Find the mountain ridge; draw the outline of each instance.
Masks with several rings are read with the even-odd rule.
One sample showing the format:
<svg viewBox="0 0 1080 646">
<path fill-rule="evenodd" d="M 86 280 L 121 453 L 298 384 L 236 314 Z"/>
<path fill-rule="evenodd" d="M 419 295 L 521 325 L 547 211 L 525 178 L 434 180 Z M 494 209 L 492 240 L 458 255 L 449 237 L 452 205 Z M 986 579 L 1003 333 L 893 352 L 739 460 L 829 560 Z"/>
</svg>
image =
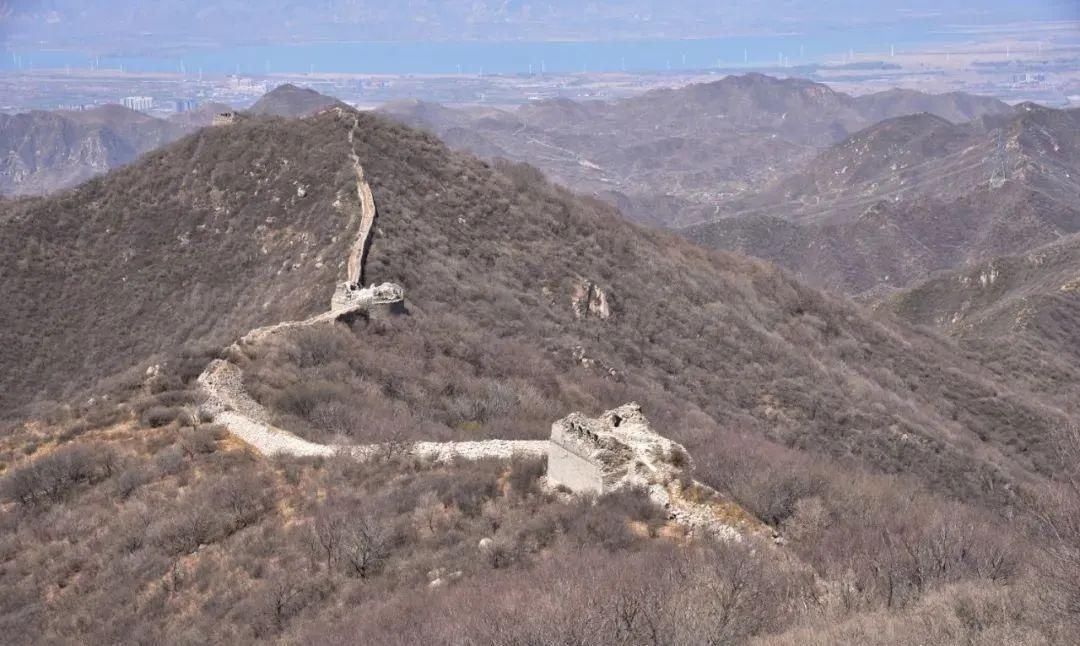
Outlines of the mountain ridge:
<svg viewBox="0 0 1080 646">
<path fill-rule="evenodd" d="M 996 116 L 965 124 L 948 124 L 928 115 L 902 117 L 877 124 L 828 149 L 794 173 L 732 203 L 728 216 L 685 229 L 688 236 L 700 243 L 757 255 L 782 264 L 822 286 L 854 294 L 900 288 L 924 278 L 931 271 L 953 268 L 999 256 L 1024 252 L 1080 230 L 1080 164 L 1076 134 L 1080 111 L 1021 105 L 1011 117 Z M 768 236 L 772 230 L 781 232 L 775 241 Z"/>
<path fill-rule="evenodd" d="M 996 483 L 1025 481 L 1053 466 L 1045 431 L 1070 416 L 1069 401 L 1040 393 L 1037 375 L 1006 383 L 945 340 L 867 314 L 858 307 L 808 288 L 766 263 L 699 249 L 673 233 L 643 230 L 600 201 L 579 198 L 549 183 L 533 168 L 502 163 L 495 167 L 451 151 L 432 137 L 363 113 L 328 110 L 308 119 L 252 118 L 196 134 L 65 195 L 3 203 L 4 269 L 11 292 L 2 327 L 5 365 L 24 369 L 4 372 L 4 409 L 43 389 L 53 398 L 71 397 L 121 371 L 138 383 L 145 368 L 163 364 L 191 380 L 241 330 L 322 312 L 342 274 L 347 240 L 342 228 L 358 207 L 348 136 L 354 117 L 362 125 L 355 146 L 378 205 L 379 219 L 368 265 L 370 280 L 404 285 L 412 314 L 402 320 L 329 330 L 327 338 L 297 338 L 244 359 L 253 397 L 299 426 L 325 424 L 321 406 L 292 408 L 305 382 L 340 416 L 361 400 L 404 420 L 426 439 L 543 437 L 556 409 L 599 409 L 634 399 L 646 403 L 690 451 L 708 456 L 710 435 L 730 426 L 783 443 L 855 460 L 877 470 L 909 468 L 936 486 L 970 499 L 1009 497 Z M 604 291 L 611 312 L 607 318 L 577 314 L 572 301 L 586 280 Z M 291 350 L 294 345 L 336 348 L 312 364 Z M 366 379 L 385 380 L 383 395 L 367 391 Z M 507 410 L 500 388 L 521 388 Z M 956 391 L 980 394 L 955 400 L 940 395 Z M 917 376 L 922 383 L 916 392 L 904 385 Z M 364 378 L 349 376 L 353 370 L 377 371 Z"/>
<path fill-rule="evenodd" d="M 746 74 L 674 89 L 660 89 L 612 102 L 557 99 L 534 102 L 511 111 L 480 108 L 455 110 L 423 103 L 395 103 L 381 109 L 411 125 L 430 129 L 453 145 L 488 158 L 502 157 L 535 164 L 555 179 L 579 192 L 596 195 L 618 205 L 631 217 L 650 224 L 673 227 L 713 218 L 732 199 L 799 167 L 820 151 L 883 118 L 936 109 L 944 118 L 1009 114 L 1012 108 L 995 99 L 958 94 L 886 93 L 855 97 L 835 91 L 826 85 L 798 78 L 781 79 L 760 74 Z"/>
</svg>

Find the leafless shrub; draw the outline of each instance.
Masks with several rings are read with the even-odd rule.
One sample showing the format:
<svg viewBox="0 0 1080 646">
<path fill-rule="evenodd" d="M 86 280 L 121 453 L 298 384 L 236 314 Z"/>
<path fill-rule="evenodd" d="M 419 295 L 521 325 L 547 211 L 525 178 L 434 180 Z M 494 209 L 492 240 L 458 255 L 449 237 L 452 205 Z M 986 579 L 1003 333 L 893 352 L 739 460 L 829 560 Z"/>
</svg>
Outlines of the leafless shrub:
<svg viewBox="0 0 1080 646">
<path fill-rule="evenodd" d="M 534 493 L 538 491 L 540 477 L 546 473 L 546 458 L 517 458 L 511 463 L 509 479 L 512 490 L 519 495 L 524 496 Z"/>
<path fill-rule="evenodd" d="M 117 464 L 115 452 L 110 448 L 97 444 L 77 444 L 64 447 L 32 461 L 27 465 L 16 469 L 4 477 L 0 485 L 4 498 L 28 506 L 57 503 L 65 499 L 72 490 L 80 485 L 100 481 L 111 475 Z"/>
<path fill-rule="evenodd" d="M 394 533 L 370 511 L 362 511 L 345 523 L 338 549 L 342 559 L 356 576 L 367 578 L 379 570 L 390 553 Z"/>
<path fill-rule="evenodd" d="M 272 506 L 272 498 L 269 491 L 270 483 L 249 474 L 241 474 L 223 478 L 211 485 L 207 494 L 207 506 L 220 510 L 224 517 L 227 531 L 234 532 L 253 524 L 258 518 L 269 511 Z"/>
<path fill-rule="evenodd" d="M 154 523 L 148 531 L 151 541 L 167 553 L 176 555 L 193 553 L 202 545 L 212 542 L 222 531 L 222 519 L 207 510 L 188 505 Z"/>
<path fill-rule="evenodd" d="M 115 487 L 116 495 L 121 499 L 126 499 L 132 495 L 138 488 L 152 480 L 152 474 L 144 467 L 140 465 L 130 467 L 121 472 L 116 478 Z"/>
<path fill-rule="evenodd" d="M 198 454 L 206 454 L 213 453 L 216 449 L 216 432 L 211 426 L 206 428 L 184 429 L 180 434 L 178 445 L 187 456 L 192 457 Z"/>
<path fill-rule="evenodd" d="M 284 412 L 309 420 L 318 407 L 347 396 L 345 389 L 340 385 L 324 381 L 304 382 L 294 384 L 285 388 L 277 398 L 276 405 Z"/>
<path fill-rule="evenodd" d="M 160 451 L 155 457 L 155 463 L 159 472 L 164 475 L 174 475 L 180 472 L 185 466 L 184 453 L 180 447 L 174 446 L 168 446 Z"/>
<path fill-rule="evenodd" d="M 310 544 L 313 551 L 325 564 L 327 573 L 334 564 L 340 564 L 347 572 L 360 578 L 367 578 L 378 572 L 390 553 L 394 538 L 394 531 L 382 517 L 386 515 L 369 503 L 355 504 L 330 501 L 317 512 L 311 527 Z"/>
<path fill-rule="evenodd" d="M 176 420 L 182 412 L 181 409 L 162 406 L 152 406 L 142 413 L 140 420 L 144 424 L 152 428 L 165 426 Z"/>
<path fill-rule="evenodd" d="M 1035 505 L 1037 528 L 1042 539 L 1040 544 L 1043 558 L 1037 563 L 1042 583 L 1041 595 L 1044 605 L 1053 616 L 1076 629 L 1080 629 L 1080 426 L 1070 426 L 1057 431 L 1055 440 L 1062 467 L 1056 481 L 1045 487 Z"/>
</svg>

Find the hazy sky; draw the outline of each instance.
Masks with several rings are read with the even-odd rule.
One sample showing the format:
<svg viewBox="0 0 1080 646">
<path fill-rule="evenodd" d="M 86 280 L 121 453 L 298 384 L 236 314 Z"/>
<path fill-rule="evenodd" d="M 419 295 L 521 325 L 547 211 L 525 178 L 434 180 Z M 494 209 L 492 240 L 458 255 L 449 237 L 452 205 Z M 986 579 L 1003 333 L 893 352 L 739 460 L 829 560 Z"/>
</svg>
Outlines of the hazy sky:
<svg viewBox="0 0 1080 646">
<path fill-rule="evenodd" d="M 1080 20 L 1080 0 L 908 0 L 900 3 L 869 0 L 737 0 L 725 2 L 685 0 L 347 0 L 0 0 L 0 25 L 9 40 L 25 45 L 101 48 L 123 51 L 195 44 L 231 44 L 326 40 L 508 40 L 669 38 L 738 35 L 747 33 L 838 30 L 874 26 L 909 26 L 913 29 L 952 29 L 958 26 L 982 28 L 1018 21 Z"/>
</svg>

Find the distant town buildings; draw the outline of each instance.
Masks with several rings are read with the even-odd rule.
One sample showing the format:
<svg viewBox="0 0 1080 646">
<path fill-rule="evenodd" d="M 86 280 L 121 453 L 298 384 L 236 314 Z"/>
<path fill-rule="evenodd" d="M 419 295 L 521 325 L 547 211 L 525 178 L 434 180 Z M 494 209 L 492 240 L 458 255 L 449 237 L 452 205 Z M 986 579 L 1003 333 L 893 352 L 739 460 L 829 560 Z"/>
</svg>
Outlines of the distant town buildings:
<svg viewBox="0 0 1080 646">
<path fill-rule="evenodd" d="M 1015 84 L 1037 84 L 1046 82 L 1047 78 L 1046 74 L 1042 73 L 1036 73 L 1029 72 L 1021 74 L 1014 74 L 1011 81 Z"/>
<path fill-rule="evenodd" d="M 177 98 L 172 102 L 175 113 L 182 113 L 190 111 L 198 107 L 199 103 L 197 99 L 183 98 Z"/>
<path fill-rule="evenodd" d="M 122 105 L 132 110 L 141 111 L 146 111 L 151 110 L 154 106 L 154 100 L 152 97 L 144 96 L 130 96 L 122 99 Z"/>
<path fill-rule="evenodd" d="M 268 83 L 249 78 L 235 76 L 229 77 L 228 90 L 234 93 L 244 95 L 256 95 L 260 96 L 269 91 Z"/>
</svg>

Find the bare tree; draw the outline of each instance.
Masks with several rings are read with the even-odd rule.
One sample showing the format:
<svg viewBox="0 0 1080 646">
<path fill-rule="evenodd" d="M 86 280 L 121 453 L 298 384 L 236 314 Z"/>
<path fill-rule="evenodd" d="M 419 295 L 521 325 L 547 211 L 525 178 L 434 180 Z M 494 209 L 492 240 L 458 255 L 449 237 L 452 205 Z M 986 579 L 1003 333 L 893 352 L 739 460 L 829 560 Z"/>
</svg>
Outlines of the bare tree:
<svg viewBox="0 0 1080 646">
<path fill-rule="evenodd" d="M 316 513 L 311 530 L 311 543 L 313 551 L 320 555 L 324 560 L 328 574 L 331 569 L 333 561 L 337 556 L 342 536 L 344 532 L 345 520 L 341 515 L 323 507 Z"/>
<path fill-rule="evenodd" d="M 1061 468 L 1055 481 L 1046 491 L 1038 510 L 1039 525 L 1044 533 L 1042 571 L 1044 602 L 1050 611 L 1068 624 L 1080 625 L 1080 426 L 1073 425 L 1062 429 L 1056 435 L 1055 440 Z"/>
<path fill-rule="evenodd" d="M 370 512 L 362 512 L 356 517 L 344 523 L 337 548 L 342 559 L 351 567 L 353 572 L 361 578 L 365 578 L 376 572 L 381 566 L 389 554 L 393 533 Z"/>
</svg>

